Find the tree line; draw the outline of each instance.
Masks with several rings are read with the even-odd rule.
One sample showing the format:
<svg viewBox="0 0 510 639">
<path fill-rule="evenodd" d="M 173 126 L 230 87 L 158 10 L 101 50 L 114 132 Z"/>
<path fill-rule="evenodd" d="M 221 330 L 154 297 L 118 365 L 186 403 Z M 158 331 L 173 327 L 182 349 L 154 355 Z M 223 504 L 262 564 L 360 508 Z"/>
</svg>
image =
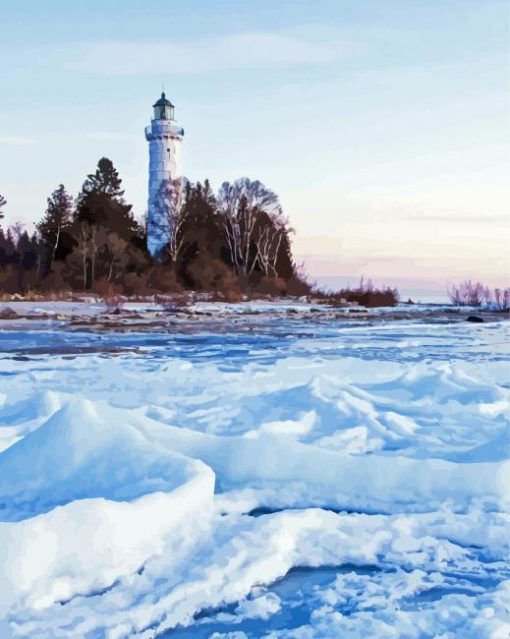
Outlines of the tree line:
<svg viewBox="0 0 510 639">
<path fill-rule="evenodd" d="M 163 182 L 157 196 L 157 204 L 161 209 L 160 227 L 150 230 L 164 238 L 164 247 L 156 259 L 152 259 L 147 249 L 146 220 L 135 219 L 131 204 L 126 202 L 119 173 L 109 158 L 101 158 L 94 173 L 87 176 L 77 197 L 73 198 L 61 183 L 48 198 L 46 209 L 31 235 L 18 223 L 5 229 L 0 225 L 0 291 L 6 293 L 77 291 L 99 291 L 109 288 L 128 295 L 174 292 L 186 289 L 215 292 L 233 298 L 244 292 L 302 295 L 309 291 L 309 286 L 300 275 L 292 256 L 290 239 L 292 232 L 276 194 L 259 181 L 242 178 L 232 183 L 224 182 L 216 194 L 207 180 L 193 184 L 185 180 Z M 7 204 L 5 197 L 0 195 L 0 221 Z"/>
</svg>

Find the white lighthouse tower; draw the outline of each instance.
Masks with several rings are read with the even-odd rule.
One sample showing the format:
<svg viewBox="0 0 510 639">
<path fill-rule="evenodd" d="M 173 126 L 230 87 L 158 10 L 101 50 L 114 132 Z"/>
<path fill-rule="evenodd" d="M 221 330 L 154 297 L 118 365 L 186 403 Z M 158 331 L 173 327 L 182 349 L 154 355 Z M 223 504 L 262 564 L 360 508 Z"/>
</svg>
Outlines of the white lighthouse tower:
<svg viewBox="0 0 510 639">
<path fill-rule="evenodd" d="M 153 106 L 154 111 L 151 125 L 145 129 L 145 136 L 149 144 L 149 186 L 147 232 L 147 241 L 149 253 L 156 258 L 160 257 L 170 240 L 172 220 L 175 216 L 175 207 L 180 206 L 181 191 L 180 154 L 180 145 L 185 132 L 176 122 L 174 118 L 174 105 L 168 100 L 163 92 L 161 96 Z"/>
</svg>

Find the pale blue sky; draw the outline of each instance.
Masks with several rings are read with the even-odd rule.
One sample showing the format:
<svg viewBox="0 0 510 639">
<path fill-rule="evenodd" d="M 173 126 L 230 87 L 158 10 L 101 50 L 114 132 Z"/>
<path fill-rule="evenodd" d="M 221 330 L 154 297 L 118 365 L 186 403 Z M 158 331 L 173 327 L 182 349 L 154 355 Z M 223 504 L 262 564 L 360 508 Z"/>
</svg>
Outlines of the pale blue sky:
<svg viewBox="0 0 510 639">
<path fill-rule="evenodd" d="M 183 173 L 193 180 L 209 177 L 214 186 L 243 175 L 260 179 L 279 194 L 297 234 L 294 248 L 305 258 L 311 275 L 336 275 L 355 282 L 361 273 L 396 284 L 441 288 L 447 280 L 477 276 L 500 285 L 508 274 L 508 113 L 508 2 L 495 0 L 400 0 L 188 1 L 184 2 L 0 0 L 0 191 L 7 196 L 9 219 L 35 220 L 43 212 L 47 195 L 62 181 L 74 194 L 102 154 L 111 157 L 124 179 L 127 198 L 141 215 L 146 202 L 147 150 L 143 134 L 162 83 L 176 107 L 176 115 L 186 132 L 182 153 Z"/>
</svg>

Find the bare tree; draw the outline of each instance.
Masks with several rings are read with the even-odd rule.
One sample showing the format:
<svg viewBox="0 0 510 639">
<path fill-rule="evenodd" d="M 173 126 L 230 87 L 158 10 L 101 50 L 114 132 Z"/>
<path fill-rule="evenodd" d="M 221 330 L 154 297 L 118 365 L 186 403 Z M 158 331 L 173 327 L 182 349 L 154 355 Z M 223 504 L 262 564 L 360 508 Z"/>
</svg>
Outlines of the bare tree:
<svg viewBox="0 0 510 639">
<path fill-rule="evenodd" d="M 3 195 L 0 194 L 0 219 L 3 219 L 4 217 L 3 207 L 7 204 L 7 200 L 6 199 Z"/>
<path fill-rule="evenodd" d="M 112 231 L 107 231 L 104 229 L 99 229 L 95 239 L 99 249 L 101 259 L 106 271 L 106 277 L 109 283 L 115 279 L 115 271 L 125 266 L 128 260 L 128 256 L 127 252 L 128 246 L 128 242 L 122 238 L 116 233 Z"/>
<path fill-rule="evenodd" d="M 91 286 L 93 286 L 96 278 L 96 256 L 99 249 L 99 246 L 96 240 L 97 236 L 97 227 L 94 223 L 88 226 L 89 230 L 89 249 L 91 268 Z"/>
<path fill-rule="evenodd" d="M 183 194 L 182 181 L 179 179 L 173 180 L 167 179 L 162 181 L 155 198 L 155 208 L 158 214 L 150 221 L 150 225 L 147 232 L 157 239 L 165 242 L 165 251 L 171 260 L 172 264 L 176 264 L 181 254 L 184 244 L 184 240 L 183 227 L 186 220 L 186 211 L 183 205 Z"/>
<path fill-rule="evenodd" d="M 453 304 L 461 306 L 482 306 L 482 304 L 486 307 L 498 311 L 507 311 L 510 307 L 510 288 L 495 288 L 493 291 L 488 287 L 479 282 L 474 282 L 469 280 L 457 285 L 453 285 L 447 289 L 449 298 Z"/>
<path fill-rule="evenodd" d="M 82 275 L 82 280 L 83 288 L 86 289 L 88 284 L 93 287 L 96 276 L 96 256 L 101 246 L 97 240 L 98 232 L 96 225 L 90 224 L 86 221 L 82 221 L 75 227 L 75 231 L 73 237 L 77 244 L 74 251 L 80 256 Z"/>
<path fill-rule="evenodd" d="M 508 287 L 504 289 L 503 294 L 503 298 L 500 304 L 499 303 L 500 310 L 504 310 L 505 311 L 510 309 L 510 287 L 509 289 Z"/>
<path fill-rule="evenodd" d="M 265 276 L 278 277 L 277 266 L 278 256 L 284 240 L 287 239 L 292 230 L 289 226 L 287 218 L 280 212 L 270 220 L 271 224 L 264 225 L 260 230 L 256 239 L 257 257 L 258 262 L 263 271 Z"/>
<path fill-rule="evenodd" d="M 510 288 L 508 287 L 504 289 L 498 288 L 494 289 L 493 295 L 491 295 L 487 301 L 490 308 L 492 306 L 493 310 L 500 311 L 508 311 L 510 308 Z M 492 303 L 492 297 L 494 300 Z"/>
<path fill-rule="evenodd" d="M 258 181 L 252 181 L 247 178 L 241 178 L 232 183 L 224 182 L 219 191 L 217 199 L 219 210 L 223 217 L 223 225 L 229 249 L 230 258 L 239 277 L 251 274 L 258 262 L 264 268 L 263 262 L 269 270 L 275 248 L 281 243 L 282 238 L 277 238 L 282 228 L 280 222 L 282 214 L 277 195 Z M 264 224 L 264 216 L 271 224 Z"/>
<path fill-rule="evenodd" d="M 485 287 L 479 282 L 474 282 L 468 280 L 457 286 L 455 284 L 447 289 L 448 295 L 452 303 L 461 306 L 481 306 L 483 299 L 487 299 L 487 295 Z"/>
<path fill-rule="evenodd" d="M 19 243 L 20 239 L 25 232 L 25 223 L 18 220 L 13 223 L 10 227 L 10 231 L 12 234 L 15 244 Z"/>
<path fill-rule="evenodd" d="M 79 226 L 79 234 L 75 237 L 77 244 L 76 252 L 80 255 L 82 267 L 82 281 L 84 291 L 87 287 L 87 269 L 90 252 L 90 248 L 89 243 L 90 237 L 89 235 L 90 231 L 88 223 L 82 222 Z"/>
</svg>

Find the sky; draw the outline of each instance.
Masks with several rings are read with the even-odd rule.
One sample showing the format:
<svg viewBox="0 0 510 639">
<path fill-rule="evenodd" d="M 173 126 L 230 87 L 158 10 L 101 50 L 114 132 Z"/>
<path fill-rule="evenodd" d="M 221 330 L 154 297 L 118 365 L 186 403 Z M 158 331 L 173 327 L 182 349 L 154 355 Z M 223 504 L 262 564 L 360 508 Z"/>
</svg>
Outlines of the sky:
<svg viewBox="0 0 510 639">
<path fill-rule="evenodd" d="M 8 200 L 6 221 L 25 220 L 29 229 L 44 212 L 47 196 L 62 182 L 75 195 L 102 155 L 111 158 L 123 178 L 126 198 L 139 216 L 146 210 L 148 154 L 144 131 L 162 86 L 176 107 L 176 118 L 186 131 L 182 151 L 182 173 L 193 181 L 209 178 L 214 187 L 242 176 L 259 179 L 278 194 L 294 230 L 294 253 L 311 278 L 328 285 L 356 284 L 361 276 L 420 295 L 444 293 L 448 284 L 474 277 L 496 287 L 510 281 L 509 169 L 509 6 L 506 0 L 257 0 L 197 0 L 154 2 L 127 0 L 0 0 L 0 191 Z"/>
</svg>

